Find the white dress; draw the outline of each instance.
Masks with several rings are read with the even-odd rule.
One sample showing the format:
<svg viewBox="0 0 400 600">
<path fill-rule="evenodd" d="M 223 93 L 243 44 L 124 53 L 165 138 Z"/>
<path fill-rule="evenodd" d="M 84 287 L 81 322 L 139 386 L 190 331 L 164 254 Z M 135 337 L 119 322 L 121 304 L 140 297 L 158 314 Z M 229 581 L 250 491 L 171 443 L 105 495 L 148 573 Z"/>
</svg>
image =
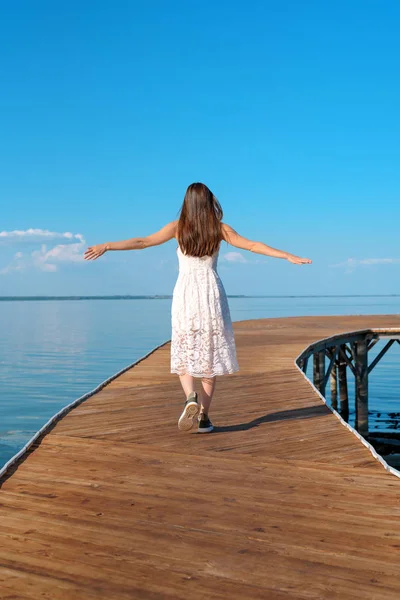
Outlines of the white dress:
<svg viewBox="0 0 400 600">
<path fill-rule="evenodd" d="M 224 287 L 217 272 L 218 250 L 211 256 L 197 257 L 185 255 L 178 246 L 177 251 L 179 262 L 179 275 L 173 292 L 172 307 L 171 372 L 180 375 L 189 374 L 195 377 L 210 377 L 233 373 L 239 370 L 237 361 L 235 341 L 227 298 Z"/>
</svg>

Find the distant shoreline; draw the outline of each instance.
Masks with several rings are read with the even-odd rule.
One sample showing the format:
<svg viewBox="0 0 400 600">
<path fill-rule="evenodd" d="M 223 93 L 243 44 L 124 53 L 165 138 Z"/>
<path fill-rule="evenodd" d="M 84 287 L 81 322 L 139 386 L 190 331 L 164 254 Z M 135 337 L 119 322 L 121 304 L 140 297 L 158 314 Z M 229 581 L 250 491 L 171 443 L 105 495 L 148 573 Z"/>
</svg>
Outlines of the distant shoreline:
<svg viewBox="0 0 400 600">
<path fill-rule="evenodd" d="M 89 296 L 76 296 L 0 296 L 0 301 L 10 302 L 11 301 L 68 301 L 91 300 L 159 300 L 172 299 L 172 295 L 122 295 L 100 296 Z M 347 298 L 388 297 L 400 297 L 400 294 L 339 294 L 335 295 L 324 294 L 320 295 L 228 295 L 228 298 L 316 298 Z"/>
</svg>

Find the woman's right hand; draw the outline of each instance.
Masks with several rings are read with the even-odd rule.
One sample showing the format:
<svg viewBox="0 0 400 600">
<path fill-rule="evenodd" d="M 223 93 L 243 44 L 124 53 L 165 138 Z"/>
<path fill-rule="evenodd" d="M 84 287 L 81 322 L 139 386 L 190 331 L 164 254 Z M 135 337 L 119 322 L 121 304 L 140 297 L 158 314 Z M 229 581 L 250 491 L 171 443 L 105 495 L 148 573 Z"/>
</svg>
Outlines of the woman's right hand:
<svg viewBox="0 0 400 600">
<path fill-rule="evenodd" d="M 84 254 L 84 258 L 87 260 L 94 260 L 98 258 L 104 254 L 107 250 L 107 245 L 105 244 L 99 244 L 90 247 L 86 250 Z"/>
</svg>

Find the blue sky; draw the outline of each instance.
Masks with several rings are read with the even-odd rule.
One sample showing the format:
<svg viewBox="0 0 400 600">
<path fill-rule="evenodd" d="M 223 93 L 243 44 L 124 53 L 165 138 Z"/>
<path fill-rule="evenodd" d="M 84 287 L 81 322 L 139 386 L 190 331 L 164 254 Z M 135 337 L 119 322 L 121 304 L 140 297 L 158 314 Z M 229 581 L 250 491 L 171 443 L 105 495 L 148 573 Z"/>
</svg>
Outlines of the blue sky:
<svg viewBox="0 0 400 600">
<path fill-rule="evenodd" d="M 394 0 L 269 0 L 244 2 L 219 0 L 89 1 L 18 0 L 0 4 L 0 201 L 0 294 L 171 294 L 177 275 L 176 242 L 139 252 L 110 253 L 92 264 L 81 261 L 82 250 L 89 244 L 147 235 L 177 216 L 187 184 L 203 180 L 218 197 L 224 209 L 224 220 L 244 236 L 313 259 L 312 266 L 295 266 L 281 260 L 263 258 L 239 250 L 243 258 L 226 254 L 236 249 L 223 245 L 218 269 L 229 294 L 312 294 L 399 293 L 400 257 L 398 226 L 400 215 L 400 67 L 400 4 Z"/>
</svg>

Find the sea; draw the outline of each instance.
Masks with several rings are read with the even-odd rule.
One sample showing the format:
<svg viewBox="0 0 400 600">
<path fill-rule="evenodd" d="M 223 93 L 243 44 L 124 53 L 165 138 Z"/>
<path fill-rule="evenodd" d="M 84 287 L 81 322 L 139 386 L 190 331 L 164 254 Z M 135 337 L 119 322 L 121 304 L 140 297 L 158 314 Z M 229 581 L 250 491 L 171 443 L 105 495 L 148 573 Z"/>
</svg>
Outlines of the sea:
<svg viewBox="0 0 400 600">
<path fill-rule="evenodd" d="M 0 298 L 0 469 L 38 431 L 47 420 L 63 407 L 94 388 L 111 375 L 137 360 L 155 347 L 170 339 L 171 296 L 114 297 L 84 297 L 58 298 L 54 297 Z M 400 296 L 266 296 L 260 297 L 228 296 L 232 321 L 273 317 L 316 315 L 391 314 L 399 313 Z M 395 343 L 372 372 L 369 384 L 370 428 L 378 432 L 391 432 L 400 427 L 400 345 Z M 354 418 L 353 387 L 349 376 L 350 406 L 349 422 L 353 424 Z M 380 342 L 371 350 L 372 358 L 378 353 L 384 342 Z"/>
</svg>

